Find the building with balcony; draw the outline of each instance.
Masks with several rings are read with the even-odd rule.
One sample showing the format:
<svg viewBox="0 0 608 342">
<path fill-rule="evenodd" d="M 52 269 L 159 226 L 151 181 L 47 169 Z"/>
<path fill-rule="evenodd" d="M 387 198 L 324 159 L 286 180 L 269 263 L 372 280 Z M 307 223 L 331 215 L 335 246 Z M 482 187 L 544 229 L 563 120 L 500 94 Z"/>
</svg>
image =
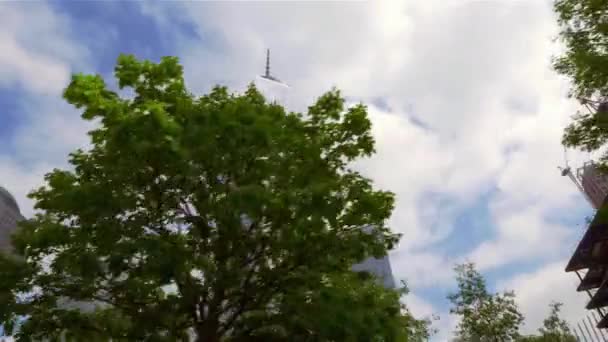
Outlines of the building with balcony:
<svg viewBox="0 0 608 342">
<path fill-rule="evenodd" d="M 596 310 L 601 319 L 596 325 L 597 328 L 604 329 L 608 328 L 608 228 L 608 202 L 604 199 L 603 203 L 600 205 L 587 230 L 580 241 L 566 267 L 566 272 L 575 272 L 580 281 L 577 291 L 586 292 L 590 299 L 586 307 L 588 310 Z"/>
<path fill-rule="evenodd" d="M 577 177 L 582 187 L 585 194 L 589 199 L 595 209 L 599 209 L 607 196 L 608 196 L 608 176 L 598 170 L 597 165 L 592 161 L 584 163 L 583 167 L 582 167 L 577 170 Z"/>
</svg>

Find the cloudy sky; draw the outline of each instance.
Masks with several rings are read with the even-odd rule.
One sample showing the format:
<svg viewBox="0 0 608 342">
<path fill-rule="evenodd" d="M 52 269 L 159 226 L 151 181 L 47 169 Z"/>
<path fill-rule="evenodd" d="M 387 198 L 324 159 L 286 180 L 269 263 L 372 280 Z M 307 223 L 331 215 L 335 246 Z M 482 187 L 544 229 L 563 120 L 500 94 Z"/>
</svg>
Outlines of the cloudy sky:
<svg viewBox="0 0 608 342">
<path fill-rule="evenodd" d="M 356 165 L 380 187 L 397 193 L 397 206 L 391 221 L 393 229 L 404 234 L 400 246 L 390 254 L 395 278 L 407 280 L 412 290 L 407 302 L 418 316 L 439 314 L 437 342 L 447 340 L 455 324 L 445 295 L 454 289 L 452 267 L 457 261 L 474 261 L 487 278 L 492 290 L 515 289 L 522 310 L 527 318 L 524 332 L 539 328 L 551 300 L 564 301 L 564 316 L 574 324 L 582 317 L 586 297 L 575 292 L 575 276 L 562 271 L 582 232 L 584 217 L 591 212 L 573 185 L 560 175 L 556 167 L 564 162 L 564 152 L 560 144 L 561 132 L 578 106 L 566 98 L 568 83 L 550 70 L 550 60 L 561 48 L 554 41 L 557 31 L 549 0 L 512 1 L 415 0 L 409 1 L 266 3 L 52 2 L 0 2 L 0 184 L 14 193 L 26 216 L 32 213 L 32 204 L 25 196 L 53 167 L 66 167 L 67 152 L 87 144 L 87 124 L 81 121 L 78 112 L 59 97 L 72 72 L 96 72 L 110 79 L 117 54 L 128 53 L 156 61 L 164 55 L 177 55 L 184 64 L 188 86 L 199 95 L 218 82 L 238 91 L 263 71 L 266 47 L 272 49 L 272 72 L 292 86 L 284 99 L 290 109 L 301 110 L 323 92 L 337 85 L 350 100 L 368 103 L 378 150 L 377 155 Z M 590 156 L 568 151 L 572 165 Z"/>
</svg>

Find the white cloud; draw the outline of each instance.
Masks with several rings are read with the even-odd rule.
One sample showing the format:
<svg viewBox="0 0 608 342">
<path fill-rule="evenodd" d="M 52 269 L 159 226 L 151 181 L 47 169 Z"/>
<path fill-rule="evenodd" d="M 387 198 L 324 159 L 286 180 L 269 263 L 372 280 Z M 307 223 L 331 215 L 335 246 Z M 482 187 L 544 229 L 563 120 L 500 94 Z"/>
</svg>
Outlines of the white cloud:
<svg viewBox="0 0 608 342">
<path fill-rule="evenodd" d="M 16 100 L 19 119 L 18 124 L 11 133 L 10 137 L 3 141 L 3 151 L 0 155 L 0 185 L 11 191 L 17 200 L 25 216 L 32 215 L 32 201 L 26 198 L 26 193 L 43 184 L 43 175 L 56 167 L 66 167 L 68 153 L 86 144 L 87 140 L 85 133 L 91 125 L 81 120 L 77 111 L 65 103 L 61 98 L 61 90 L 67 86 L 72 72 L 87 67 L 89 56 L 87 49 L 70 37 L 71 25 L 69 18 L 54 11 L 47 3 L 32 3 L 12 4 L 2 3 L 0 7 L 3 19 L 3 29 L 0 33 L 0 45 L 3 51 L 0 55 L 0 89 L 17 87 L 26 91 Z"/>
<path fill-rule="evenodd" d="M 428 317 L 429 318 L 437 313 L 436 309 L 429 303 L 414 294 L 409 294 L 405 297 L 404 301 L 415 317 L 420 318 Z"/>
<path fill-rule="evenodd" d="M 13 144 L 15 149 L 14 156 L 22 162 L 29 163 L 47 162 L 58 166 L 66 163 L 68 154 L 77 148 L 87 146 L 90 138 L 84 133 L 93 127 L 93 123 L 81 119 L 80 114 L 76 109 L 59 97 L 51 98 L 38 97 L 34 101 L 32 97 L 26 97 L 21 103 L 21 110 L 28 124 L 17 128 L 14 134 Z"/>
<path fill-rule="evenodd" d="M 70 40 L 70 25 L 69 18 L 56 13 L 45 3 L 25 3 L 15 4 L 1 3 L 0 8 L 3 20 L 2 32 L 0 32 L 0 45 L 2 49 L 0 56 L 0 87 L 17 85 L 35 93 L 46 94 L 57 96 L 67 83 L 71 72 L 70 64 L 84 66 L 89 56 L 86 49 Z"/>
<path fill-rule="evenodd" d="M 56 93 L 58 84 L 66 84 L 68 80 L 68 70 L 65 65 L 47 57 L 28 53 L 23 47 L 19 46 L 18 42 L 5 31 L 0 34 L 0 44 L 3 48 L 3 52 L 0 56 L 0 82 L 5 86 L 11 86 L 15 83 L 37 92 L 46 93 Z"/>
<path fill-rule="evenodd" d="M 399 113 L 386 113 L 370 105 L 369 113 L 373 126 L 372 132 L 376 140 L 377 153 L 369 159 L 363 160 L 355 165 L 365 174 L 373 178 L 379 188 L 392 190 L 396 195 L 396 206 L 391 221 L 391 225 L 395 231 L 405 234 L 401 246 L 423 246 L 438 239 L 438 237 L 447 233 L 450 227 L 442 222 L 438 210 L 438 203 L 420 203 L 425 192 L 442 192 L 441 185 L 453 158 L 441 148 L 437 136 L 412 123 L 403 112 Z M 429 227 L 431 222 L 436 223 L 440 228 L 434 231 Z M 421 207 L 431 211 L 429 216 L 420 211 Z M 428 222 L 423 218 L 429 218 Z"/>
<path fill-rule="evenodd" d="M 25 167 L 18 165 L 16 161 L 6 156 L 0 156 L 0 186 L 6 187 L 13 195 L 18 203 L 23 215 L 29 217 L 33 212 L 33 202 L 25 196 L 32 190 L 42 184 L 44 174 L 52 169 L 51 165 L 46 164 L 42 162 L 35 165 L 35 167 Z"/>
<path fill-rule="evenodd" d="M 546 260 L 563 255 L 563 249 L 573 237 L 573 232 L 565 227 L 545 221 L 538 207 L 529 207 L 524 205 L 504 213 L 495 214 L 497 233 L 496 239 L 485 241 L 473 250 L 469 257 L 477 265 L 480 270 L 501 266 L 515 261 Z"/>
<path fill-rule="evenodd" d="M 435 286 L 439 285 L 443 287 L 452 282 L 454 274 L 453 269 L 458 260 L 448 258 L 437 253 L 423 252 L 417 252 L 411 253 L 406 250 L 398 250 L 390 255 L 392 269 L 397 281 L 405 280 L 409 286 L 410 285 L 415 293 L 416 289 Z"/>
<path fill-rule="evenodd" d="M 443 342 L 448 340 L 452 333 L 456 328 L 458 323 L 458 319 L 456 316 L 450 315 L 448 311 L 443 308 L 440 309 L 432 305 L 422 298 L 414 294 L 410 293 L 403 300 L 416 319 L 426 319 L 430 320 L 432 330 L 437 332 L 431 336 L 431 341 L 439 342 Z"/>
<path fill-rule="evenodd" d="M 585 309 L 588 298 L 586 293 L 576 291 L 579 281 L 574 273 L 566 273 L 564 270 L 567 260 L 560 260 L 553 263 L 548 264 L 532 272 L 516 276 L 499 284 L 500 289 L 514 290 L 517 296 L 516 301 L 526 319 L 522 332 L 527 333 L 533 333 L 542 326 L 542 322 L 549 315 L 549 304 L 554 301 L 563 303 L 561 317 L 573 326 L 591 313 Z"/>
</svg>

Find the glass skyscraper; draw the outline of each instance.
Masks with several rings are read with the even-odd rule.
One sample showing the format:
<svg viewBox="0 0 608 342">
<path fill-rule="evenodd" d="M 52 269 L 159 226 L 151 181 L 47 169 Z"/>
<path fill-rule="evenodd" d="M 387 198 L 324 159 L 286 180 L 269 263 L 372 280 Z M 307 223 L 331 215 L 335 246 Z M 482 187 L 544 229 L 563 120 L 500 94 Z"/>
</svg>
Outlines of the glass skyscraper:
<svg viewBox="0 0 608 342">
<path fill-rule="evenodd" d="M 375 275 L 382 283 L 386 288 L 395 288 L 396 286 L 393 276 L 388 256 L 379 259 L 375 258 L 369 258 L 362 262 L 353 266 L 352 269 L 359 272 L 362 271 L 369 272 Z"/>
<path fill-rule="evenodd" d="M 396 285 L 394 279 L 388 256 L 385 256 L 381 258 L 369 258 L 360 263 L 353 266 L 352 269 L 358 272 L 369 272 L 379 279 L 386 288 L 395 288 Z M 286 107 L 288 104 L 290 89 L 287 85 L 277 80 L 269 79 L 264 76 L 260 76 L 254 82 L 259 91 L 269 100 L 280 104 Z M 269 57 L 267 54 L 266 65 L 266 75 L 269 75 L 270 65 Z"/>
<path fill-rule="evenodd" d="M 0 251 L 9 251 L 11 248 L 10 237 L 17 227 L 17 222 L 23 219 L 16 201 L 12 195 L 4 188 L 0 186 Z"/>
</svg>

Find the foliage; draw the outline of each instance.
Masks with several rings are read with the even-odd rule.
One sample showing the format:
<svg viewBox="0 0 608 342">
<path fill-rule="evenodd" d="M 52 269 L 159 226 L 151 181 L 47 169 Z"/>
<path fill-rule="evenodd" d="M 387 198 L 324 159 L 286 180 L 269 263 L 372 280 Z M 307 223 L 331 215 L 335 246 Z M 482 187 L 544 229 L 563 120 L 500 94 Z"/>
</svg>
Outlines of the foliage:
<svg viewBox="0 0 608 342">
<path fill-rule="evenodd" d="M 554 62 L 554 69 L 559 73 L 568 77 L 572 82 L 571 95 L 577 98 L 584 105 L 594 102 L 603 102 L 607 100 L 608 92 L 608 20 L 608 0 L 555 0 L 554 7 L 561 28 L 560 37 L 565 46 L 565 50 Z M 594 109 L 576 115 L 573 122 L 565 129 L 563 140 L 564 146 L 581 148 L 586 151 L 593 151 L 598 149 L 608 141 L 608 111 Z M 608 155 L 604 155 L 600 160 L 605 171 Z"/>
<path fill-rule="evenodd" d="M 490 294 L 487 290 L 485 281 L 481 274 L 477 271 L 472 263 L 465 263 L 455 267 L 458 292 L 449 295 L 448 298 L 452 304 L 451 313 L 459 316 L 460 322 L 456 334 L 458 340 L 467 341 L 515 341 L 519 336 L 518 331 L 523 319 L 514 300 L 515 296 L 513 292 Z"/>
<path fill-rule="evenodd" d="M 282 300 L 276 313 L 264 312 L 256 316 L 252 316 L 250 321 L 243 321 L 251 326 L 238 329 L 248 334 L 241 340 L 250 341 L 254 335 L 256 341 L 288 340 L 293 341 L 317 341 L 321 340 L 336 341 L 428 341 L 430 334 L 430 322 L 426 320 L 416 320 L 405 306 L 399 302 L 401 296 L 407 294 L 406 286 L 398 291 L 385 289 L 378 281 L 362 273 L 347 272 L 342 274 L 333 274 L 323 279 L 321 289 L 305 291 L 298 289 L 291 289 Z M 264 327 L 278 327 L 270 331 Z M 265 329 L 256 329 L 259 325 Z"/>
<path fill-rule="evenodd" d="M 272 331 L 276 339 L 291 340 L 356 339 L 354 333 L 362 333 L 365 341 L 392 341 L 394 337 L 427 329 L 398 306 L 398 295 L 364 280 L 354 281 L 350 266 L 370 256 L 383 256 L 399 239 L 385 224 L 393 209 L 393 193 L 375 190 L 370 181 L 348 167 L 349 162 L 375 152 L 365 105 L 346 107 L 339 91 L 333 90 L 321 96 L 305 115 L 286 112 L 279 104 L 269 104 L 252 84 L 243 95 L 231 94 L 225 87 L 216 87 L 208 94 L 197 98 L 186 90 L 178 58 L 166 57 L 157 64 L 121 54 L 114 72 L 120 88 L 132 88 L 135 97 L 125 98 L 108 89 L 101 76 L 76 74 L 63 94 L 66 100 L 82 110 L 82 118 L 100 123 L 90 134 L 92 147 L 70 154 L 71 170 L 54 170 L 46 175 L 46 185 L 30 194 L 41 213 L 22 225 L 13 243 L 22 258 L 0 256 L 0 323 L 11 330 L 20 317 L 27 317 L 16 333 L 18 340 L 54 339 L 63 333 L 80 340 L 134 340 L 167 341 L 184 340 L 190 332 L 200 341 L 252 340 L 255 334 Z"/>
<path fill-rule="evenodd" d="M 560 318 L 559 314 L 562 304 L 563 303 L 554 302 L 550 304 L 550 314 L 543 322 L 543 327 L 539 329 L 540 333 L 544 336 L 551 337 L 555 337 L 554 341 L 564 341 L 567 339 L 573 341 L 577 340 L 572 334 L 567 322 Z"/>
<path fill-rule="evenodd" d="M 554 302 L 550 304 L 550 314 L 543 322 L 543 327 L 539 328 L 539 336 L 530 336 L 520 339 L 521 342 L 577 342 L 576 338 L 572 333 L 568 325 L 564 320 L 560 318 L 559 314 L 562 304 L 563 303 Z"/>
<path fill-rule="evenodd" d="M 606 20 L 608 13 L 608 0 L 555 0 L 554 7 L 561 28 L 560 37 L 565 46 L 565 50 L 562 55 L 555 59 L 554 68 L 560 73 L 570 78 L 573 83 L 572 95 L 578 98 L 588 98 L 599 94 L 604 95 L 608 94 L 608 50 L 608 24 Z"/>
</svg>

